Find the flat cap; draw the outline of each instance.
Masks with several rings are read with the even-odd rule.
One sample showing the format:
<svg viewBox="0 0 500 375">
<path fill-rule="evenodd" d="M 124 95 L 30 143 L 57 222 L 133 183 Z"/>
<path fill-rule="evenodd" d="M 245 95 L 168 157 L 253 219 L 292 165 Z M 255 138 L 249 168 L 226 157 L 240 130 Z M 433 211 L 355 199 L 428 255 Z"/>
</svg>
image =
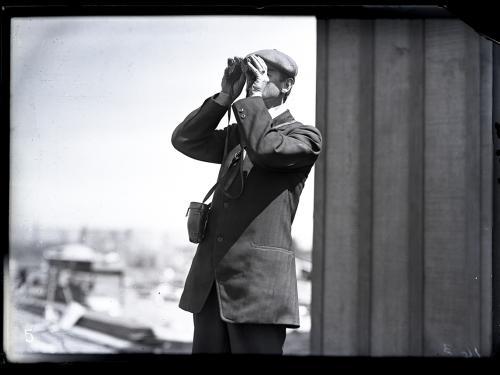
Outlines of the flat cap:
<svg viewBox="0 0 500 375">
<path fill-rule="evenodd" d="M 274 65 L 277 69 L 281 70 L 288 75 L 292 77 L 296 76 L 298 72 L 298 67 L 295 61 L 289 56 L 282 52 L 275 49 L 265 49 L 254 52 L 253 54 L 260 56 L 265 62 Z"/>
</svg>

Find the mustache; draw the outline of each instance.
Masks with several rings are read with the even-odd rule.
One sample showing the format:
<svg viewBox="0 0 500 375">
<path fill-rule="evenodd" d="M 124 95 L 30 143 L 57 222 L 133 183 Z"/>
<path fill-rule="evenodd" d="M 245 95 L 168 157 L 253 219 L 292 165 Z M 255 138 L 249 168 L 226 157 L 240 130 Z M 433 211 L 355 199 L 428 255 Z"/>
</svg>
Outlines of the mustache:
<svg viewBox="0 0 500 375">
<path fill-rule="evenodd" d="M 281 90 L 274 83 L 269 81 L 264 88 L 262 92 L 266 97 L 269 96 L 277 96 L 280 94 Z M 247 80 L 246 93 L 246 97 L 250 97 L 252 84 L 248 85 L 248 81 Z"/>
<path fill-rule="evenodd" d="M 255 76 L 251 75 L 246 75 L 246 97 L 249 97 L 251 92 L 251 88 L 253 84 L 255 81 Z"/>
</svg>

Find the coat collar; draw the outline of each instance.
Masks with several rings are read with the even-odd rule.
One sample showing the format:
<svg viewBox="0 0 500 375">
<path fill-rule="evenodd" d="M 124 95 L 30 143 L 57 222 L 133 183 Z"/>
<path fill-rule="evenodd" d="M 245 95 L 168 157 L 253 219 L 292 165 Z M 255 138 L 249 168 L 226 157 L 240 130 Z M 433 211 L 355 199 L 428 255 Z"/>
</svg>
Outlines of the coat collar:
<svg viewBox="0 0 500 375">
<path fill-rule="evenodd" d="M 286 111 L 274 118 L 272 123 L 271 127 L 277 127 L 285 124 L 286 123 L 294 122 L 295 120 L 288 109 Z"/>
<path fill-rule="evenodd" d="M 288 108 L 286 104 L 287 103 L 283 103 L 279 105 L 271 108 L 268 108 L 268 111 L 271 116 L 273 119 L 277 117 L 281 114 L 285 112 Z"/>
</svg>

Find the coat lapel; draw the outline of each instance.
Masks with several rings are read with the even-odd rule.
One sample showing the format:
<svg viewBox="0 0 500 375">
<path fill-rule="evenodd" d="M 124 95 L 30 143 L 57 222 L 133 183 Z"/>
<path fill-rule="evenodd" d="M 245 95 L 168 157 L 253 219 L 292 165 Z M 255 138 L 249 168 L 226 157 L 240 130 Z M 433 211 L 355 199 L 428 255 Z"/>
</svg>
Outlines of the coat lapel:
<svg viewBox="0 0 500 375">
<path fill-rule="evenodd" d="M 230 154 L 231 161 L 235 155 L 241 151 L 240 160 L 235 165 L 231 167 L 227 177 L 224 183 L 224 190 L 234 192 L 239 190 L 241 186 L 241 181 L 239 177 L 239 163 L 243 163 L 242 169 L 245 174 L 244 178 L 245 180 L 253 167 L 253 164 L 247 154 L 243 159 L 244 154 L 241 145 L 245 148 L 244 140 L 240 137 L 240 145 L 237 145 Z M 292 123 L 296 122 L 288 109 L 286 111 L 274 118 L 271 124 L 271 128 L 276 128 L 288 125 Z"/>
</svg>

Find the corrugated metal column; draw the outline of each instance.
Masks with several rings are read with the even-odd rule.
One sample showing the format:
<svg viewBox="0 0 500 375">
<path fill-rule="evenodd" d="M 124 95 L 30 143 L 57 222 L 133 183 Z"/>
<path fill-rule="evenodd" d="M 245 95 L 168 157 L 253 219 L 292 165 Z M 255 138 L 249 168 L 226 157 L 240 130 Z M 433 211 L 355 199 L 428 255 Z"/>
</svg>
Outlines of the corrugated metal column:
<svg viewBox="0 0 500 375">
<path fill-rule="evenodd" d="M 313 226 L 314 227 L 312 261 L 313 276 L 311 296 L 311 322 L 312 320 L 310 339 L 311 354 L 316 355 L 324 354 L 323 345 L 324 314 L 325 309 L 324 304 L 324 291 L 325 283 L 324 279 L 326 272 L 324 265 L 325 249 L 325 226 L 326 222 L 325 217 L 325 182 L 327 174 L 327 155 L 326 151 L 329 147 L 327 121 L 326 115 L 327 111 L 326 107 L 328 100 L 328 91 L 327 87 L 328 75 L 328 44 L 329 46 L 328 32 L 329 20 L 317 18 L 317 68 L 316 99 L 316 127 L 321 131 L 323 138 L 323 151 L 315 164 L 314 209 L 314 219 Z"/>
<path fill-rule="evenodd" d="M 479 37 L 459 21 L 432 20 L 426 22 L 426 65 L 425 172 L 425 346 L 425 354 L 430 356 L 443 354 L 458 355 L 464 353 L 477 354 L 480 346 L 480 263 L 479 216 L 480 210 L 479 181 L 479 136 L 480 132 L 479 109 Z"/>
<path fill-rule="evenodd" d="M 373 223 L 372 318 L 372 355 L 422 355 L 422 275 L 423 237 L 423 128 L 424 112 L 423 89 L 423 22 L 419 20 L 377 20 L 375 26 L 375 91 L 373 177 Z"/>
<path fill-rule="evenodd" d="M 318 110 L 318 125 L 323 132 L 325 147 L 316 166 L 316 173 L 324 175 L 316 182 L 323 185 L 315 190 L 316 214 L 324 223 L 315 222 L 315 239 L 313 257 L 313 296 L 312 331 L 313 353 L 344 355 L 356 353 L 368 355 L 370 342 L 370 278 L 371 263 L 370 259 L 371 227 L 371 169 L 372 151 L 371 144 L 373 85 L 372 61 L 373 21 L 338 20 L 327 22 L 326 28 L 318 24 L 323 33 L 318 35 L 319 45 L 326 45 L 326 54 L 322 55 L 318 47 L 318 73 L 323 68 L 327 74 L 321 75 L 318 84 Z M 327 93 L 323 93 L 321 88 L 326 84 Z M 314 311 L 320 305 L 323 311 Z"/>
<path fill-rule="evenodd" d="M 493 353 L 497 355 L 500 354 L 500 275 L 498 270 L 500 270 L 500 45 L 493 45 L 493 126 L 491 130 L 494 143 L 495 156 L 494 161 L 494 215 L 493 222 L 494 226 L 493 237 L 493 259 L 492 263 L 493 273 L 493 310 L 494 314 L 492 323 L 493 325 L 492 335 L 493 347 Z"/>
<path fill-rule="evenodd" d="M 493 112 L 493 46 L 491 42 L 481 38 L 480 43 L 480 137 L 481 178 L 481 216 L 480 220 L 481 262 L 481 345 L 480 352 L 482 356 L 491 355 L 492 349 L 492 282 L 493 218 L 493 187 L 494 181 L 493 164 L 494 146 L 492 136 Z"/>
<path fill-rule="evenodd" d="M 492 111 L 491 96 L 492 88 L 491 43 L 484 40 L 459 20 L 334 20 L 318 20 L 318 65 L 317 112 L 318 126 L 323 133 L 325 147 L 316 167 L 315 241 L 313 254 L 312 349 L 313 354 L 352 355 L 443 355 L 472 356 L 489 354 L 491 326 L 492 143 L 488 134 Z"/>
</svg>

